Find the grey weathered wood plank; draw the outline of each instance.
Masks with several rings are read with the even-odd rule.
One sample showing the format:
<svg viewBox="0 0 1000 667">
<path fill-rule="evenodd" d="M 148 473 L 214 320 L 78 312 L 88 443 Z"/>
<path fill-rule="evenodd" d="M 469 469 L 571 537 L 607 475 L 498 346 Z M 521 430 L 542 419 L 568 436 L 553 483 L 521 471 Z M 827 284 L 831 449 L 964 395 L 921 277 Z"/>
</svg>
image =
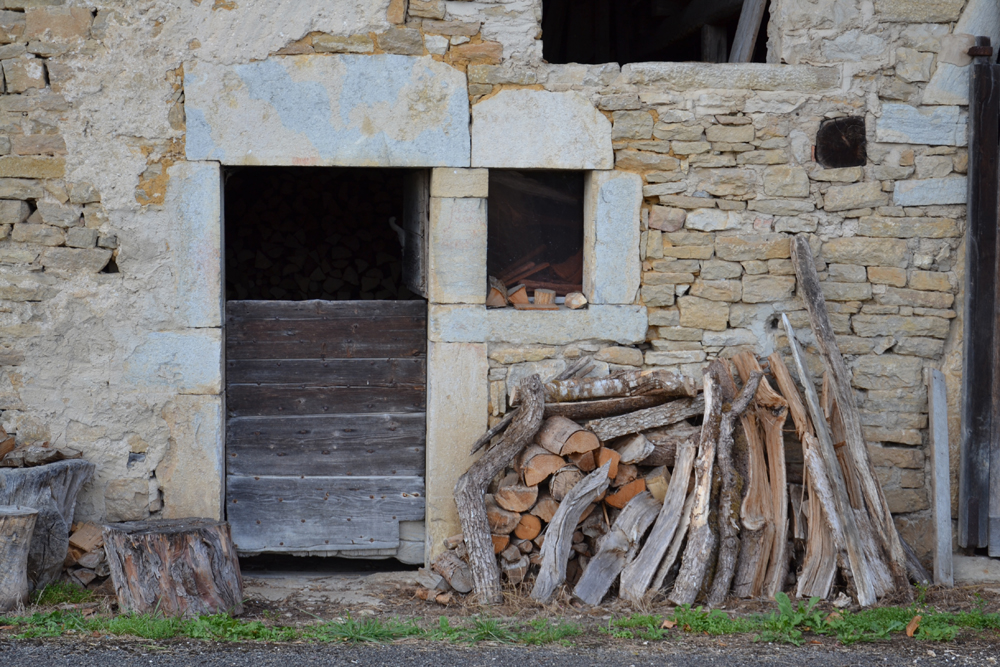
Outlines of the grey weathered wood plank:
<svg viewBox="0 0 1000 667">
<path fill-rule="evenodd" d="M 767 4 L 767 0 L 744 0 L 729 59 L 729 63 L 747 63 L 751 61 Z"/>
<path fill-rule="evenodd" d="M 382 413 L 406 413 L 425 412 L 425 390 L 421 387 L 367 387 L 344 388 L 340 387 L 305 387 L 297 385 L 263 385 L 235 384 L 227 386 L 226 410 L 229 417 L 248 417 L 259 416 Z"/>
<path fill-rule="evenodd" d="M 227 359 L 292 359 L 417 357 L 426 355 L 426 332 L 424 328 L 411 327 L 395 318 L 375 321 L 361 320 L 333 320 L 329 321 L 311 320 L 294 321 L 282 320 L 259 320 L 247 323 L 235 323 L 227 326 L 226 335 Z"/>
<path fill-rule="evenodd" d="M 421 357 L 411 358 L 364 359 L 229 359 L 226 365 L 226 380 L 228 384 L 252 383 L 259 384 L 294 384 L 303 383 L 312 386 L 367 387 L 391 387 L 403 385 L 422 386 L 426 384 L 426 360 Z"/>
<path fill-rule="evenodd" d="M 928 369 L 929 425 L 931 453 L 932 494 L 935 531 L 934 583 L 950 587 L 954 585 L 953 572 L 950 466 L 949 455 L 948 415 L 945 376 L 938 369 Z"/>
<path fill-rule="evenodd" d="M 253 475 L 265 472 L 272 475 L 349 476 L 422 476 L 425 471 L 425 415 L 421 413 L 400 415 L 373 414 L 288 417 L 235 418 L 228 420 L 226 432 L 226 466 L 229 475 Z"/>
<path fill-rule="evenodd" d="M 399 546 L 398 522 L 424 519 L 424 480 L 420 477 L 395 478 L 381 477 L 258 477 L 228 476 L 226 498 L 227 520 L 232 524 L 233 540 L 240 552 L 319 551 L 388 548 Z"/>
<path fill-rule="evenodd" d="M 382 300 L 350 301 L 305 300 L 300 301 L 233 300 L 226 303 L 227 323 L 260 319 L 321 320 L 395 317 L 426 318 L 427 303 L 421 300 L 401 301 Z"/>
<path fill-rule="evenodd" d="M 700 414 L 704 408 L 704 400 L 701 395 L 695 398 L 681 399 L 662 405 L 641 410 L 623 415 L 594 420 L 587 422 L 586 427 L 597 435 L 602 441 L 676 423 L 693 416 Z"/>
</svg>

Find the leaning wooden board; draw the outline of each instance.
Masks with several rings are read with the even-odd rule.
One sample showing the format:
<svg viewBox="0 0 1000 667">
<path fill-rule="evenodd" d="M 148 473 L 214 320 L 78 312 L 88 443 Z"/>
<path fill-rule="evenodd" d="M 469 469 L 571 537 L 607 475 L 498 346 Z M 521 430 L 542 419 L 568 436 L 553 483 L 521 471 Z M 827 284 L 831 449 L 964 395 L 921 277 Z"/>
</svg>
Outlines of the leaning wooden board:
<svg viewBox="0 0 1000 667">
<path fill-rule="evenodd" d="M 227 303 L 226 336 L 227 482 L 226 509 L 239 552 L 324 552 L 397 548 L 399 544 L 399 521 L 422 521 L 424 514 L 426 350 L 426 303 L 422 301 L 301 302 L 235 301 Z"/>
</svg>

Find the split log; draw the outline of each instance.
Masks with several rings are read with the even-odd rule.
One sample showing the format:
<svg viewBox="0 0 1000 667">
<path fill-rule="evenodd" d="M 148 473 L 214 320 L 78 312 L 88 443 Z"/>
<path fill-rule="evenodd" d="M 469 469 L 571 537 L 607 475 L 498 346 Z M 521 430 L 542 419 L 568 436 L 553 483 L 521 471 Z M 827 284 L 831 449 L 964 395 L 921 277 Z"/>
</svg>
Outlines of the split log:
<svg viewBox="0 0 1000 667">
<path fill-rule="evenodd" d="M 584 421 L 621 415 L 661 405 L 670 398 L 662 394 L 651 395 L 586 401 L 561 403 L 546 403 L 545 408 L 545 417 L 563 416 L 570 419 Z"/>
<path fill-rule="evenodd" d="M 491 534 L 504 535 L 508 535 L 513 531 L 520 521 L 520 514 L 516 512 L 511 512 L 504 509 L 497 504 L 493 495 L 486 493 L 483 500 L 490 529 Z"/>
<path fill-rule="evenodd" d="M 494 494 L 494 500 L 501 508 L 513 512 L 525 512 L 532 508 L 537 500 L 538 496 L 538 490 L 537 486 L 512 485 L 499 488 Z"/>
<path fill-rule="evenodd" d="M 548 527 L 545 540 L 541 549 L 541 566 L 530 597 L 540 602 L 547 602 L 555 590 L 566 578 L 566 565 L 571 548 L 573 533 L 585 509 L 593 502 L 595 498 L 607 489 L 609 482 L 608 470 L 611 464 L 607 463 L 592 472 L 572 489 L 560 505 Z"/>
<path fill-rule="evenodd" d="M 532 540 L 540 534 L 541 530 L 541 520 L 536 516 L 529 514 L 522 515 L 518 524 L 513 531 L 515 536 L 522 540 Z"/>
<path fill-rule="evenodd" d="M 747 481 L 740 512 L 742 527 L 741 547 L 733 587 L 734 596 L 741 598 L 759 597 L 763 591 L 774 538 L 772 492 L 769 479 L 765 454 L 765 445 L 755 411 L 749 411 L 740 418 L 748 449 L 747 472 Z"/>
<path fill-rule="evenodd" d="M 8 611 L 28 602 L 31 589 L 27 576 L 29 552 L 38 512 L 33 508 L 13 506 L 0 506 L 0 572 L 0 612 Z"/>
<path fill-rule="evenodd" d="M 576 310 L 585 307 L 588 303 L 587 299 L 581 292 L 569 292 L 565 298 L 565 304 L 569 309 Z"/>
<path fill-rule="evenodd" d="M 507 289 L 504 283 L 494 276 L 488 276 L 488 287 L 486 301 L 485 303 L 487 308 L 505 308 L 508 304 Z"/>
<path fill-rule="evenodd" d="M 618 467 L 620 460 L 620 455 L 614 450 L 603 447 L 595 452 L 595 459 L 598 466 L 602 466 L 606 463 L 610 463 L 609 472 L 609 478 L 614 479 L 618 473 Z"/>
<path fill-rule="evenodd" d="M 740 503 L 740 494 L 736 471 L 732 458 L 734 439 L 733 433 L 736 422 L 747 409 L 762 383 L 763 372 L 754 372 L 746 379 L 744 389 L 727 410 L 723 407 L 724 413 L 720 425 L 717 455 L 722 482 L 719 504 L 720 545 L 715 574 L 707 603 L 711 606 L 718 606 L 728 596 L 734 575 L 740 548 L 738 507 Z"/>
<path fill-rule="evenodd" d="M 527 287 L 523 284 L 519 284 L 507 290 L 507 299 L 510 304 L 526 304 L 530 303 L 527 293 Z"/>
<path fill-rule="evenodd" d="M 564 417 L 552 417 L 545 420 L 536 438 L 536 442 L 553 454 L 561 456 L 586 452 L 599 448 L 601 444 L 596 435 L 586 430 L 574 421 Z"/>
<path fill-rule="evenodd" d="M 906 557 L 885 496 L 877 480 L 862 431 L 859 412 L 851 386 L 851 378 L 840 352 L 828 315 L 825 300 L 819 282 L 808 241 L 803 235 L 792 239 L 791 248 L 792 263 L 797 277 L 797 290 L 805 303 L 814 335 L 826 368 L 831 378 L 835 396 L 841 412 L 847 443 L 881 548 L 888 554 L 888 563 L 896 591 L 907 600 L 913 599 L 906 568 Z"/>
<path fill-rule="evenodd" d="M 432 565 L 432 569 L 443 577 L 448 584 L 457 591 L 464 594 L 470 592 L 473 587 L 473 578 L 468 564 L 463 561 L 454 551 L 446 551 L 437 557 Z"/>
<path fill-rule="evenodd" d="M 537 445 L 531 445 L 524 450 L 518 458 L 517 467 L 525 484 L 529 486 L 536 486 L 558 470 L 566 466 L 566 462 L 563 458 L 553 454 Z"/>
<path fill-rule="evenodd" d="M 491 540 L 493 544 L 493 550 L 495 554 L 499 553 L 507 547 L 510 541 L 509 535 L 491 535 Z"/>
<path fill-rule="evenodd" d="M 519 560 L 512 562 L 505 562 L 502 566 L 503 573 L 507 580 L 514 584 L 519 584 L 523 582 L 528 573 L 531 563 L 529 556 L 523 555 Z"/>
<path fill-rule="evenodd" d="M 686 496 L 696 450 L 692 443 L 682 443 L 678 449 L 677 460 L 662 507 L 656 519 L 655 524 L 637 558 L 625 566 L 622 573 L 620 588 L 622 596 L 635 603 L 642 599 L 661 562 L 682 519 L 681 508 Z"/>
<path fill-rule="evenodd" d="M 242 613 L 243 587 L 236 551 L 232 544 L 229 523 L 203 519 L 177 519 L 110 524 L 103 527 L 103 536 L 113 583 L 121 610 L 138 614 L 161 614 L 168 617 L 194 617 L 225 612 L 235 616 Z"/>
<path fill-rule="evenodd" d="M 536 305 L 549 304 L 554 304 L 556 293 L 554 290 L 541 288 L 535 288 L 533 294 L 534 298 L 534 302 Z"/>
<path fill-rule="evenodd" d="M 576 454 L 572 454 L 567 457 L 569 461 L 582 471 L 585 472 L 590 472 L 597 467 L 595 456 L 596 451 L 589 451 Z"/>
<path fill-rule="evenodd" d="M 553 499 L 558 502 L 562 502 L 576 484 L 584 478 L 584 474 L 574 466 L 565 466 L 552 475 L 549 485 L 549 491 Z"/>
<path fill-rule="evenodd" d="M 717 395 L 719 388 L 719 373 L 728 371 L 719 361 L 713 361 L 703 373 L 705 413 L 698 457 L 695 466 L 695 499 L 692 510 L 688 539 L 680 570 L 669 598 L 676 605 L 693 603 L 701 588 L 717 538 L 709 523 L 710 501 L 713 467 L 720 430 L 723 405 Z"/>
<path fill-rule="evenodd" d="M 619 462 L 617 474 L 612 481 L 611 486 L 617 488 L 624 486 L 636 480 L 639 476 L 639 471 L 637 465 L 623 463 Z"/>
<path fill-rule="evenodd" d="M 546 383 L 546 401 L 553 403 L 557 403 L 583 400 L 661 394 L 670 397 L 692 397 L 697 395 L 697 388 L 692 378 L 661 370 L 651 371 L 623 371 L 605 377 L 587 378 Z"/>
<path fill-rule="evenodd" d="M 502 559 L 509 562 L 521 560 L 522 552 L 514 545 L 508 545 L 509 546 L 499 554 Z"/>
<path fill-rule="evenodd" d="M 639 463 L 644 466 L 659 466 L 663 465 L 672 466 L 674 462 L 677 445 L 684 442 L 693 442 L 696 446 L 700 436 L 700 428 L 682 421 L 668 427 L 650 430 L 642 434 L 653 446 L 653 452 Z"/>
<path fill-rule="evenodd" d="M 530 511 L 531 514 L 538 517 L 543 521 L 547 523 L 551 522 L 553 516 L 558 509 L 559 503 L 548 494 L 540 494 L 538 501 Z"/>
<path fill-rule="evenodd" d="M 624 485 L 614 493 L 608 495 L 605 500 L 606 504 L 611 507 L 622 509 L 635 497 L 646 491 L 645 479 L 637 479 Z"/>
<path fill-rule="evenodd" d="M 643 432 L 660 427 L 668 426 L 699 414 L 704 410 L 704 400 L 702 396 L 693 398 L 681 399 L 662 405 L 618 416 L 589 421 L 585 426 L 596 435 L 602 441 L 608 441 L 621 436 Z"/>
<path fill-rule="evenodd" d="M 648 493 L 640 493 L 630 500 L 616 520 L 610 531 L 598 541 L 597 551 L 574 589 L 574 595 L 587 604 L 598 605 L 625 566 L 634 559 L 640 547 L 640 543 L 646 531 L 655 519 L 662 505 Z"/>
<path fill-rule="evenodd" d="M 665 555 L 653 579 L 650 589 L 656 591 L 662 590 L 673 566 L 680 556 L 681 549 L 685 543 L 696 493 L 692 491 L 687 497 L 681 510 L 681 518 Z M 695 452 L 695 447 L 691 446 L 691 451 Z"/>
<path fill-rule="evenodd" d="M 810 471 L 810 475 L 821 475 L 829 479 L 829 487 L 833 502 L 825 516 L 834 534 L 835 541 L 846 550 L 848 565 L 846 575 L 850 576 L 859 606 L 870 606 L 876 602 L 874 588 L 868 573 L 861 539 L 850 502 L 846 485 L 816 391 L 814 381 L 786 314 L 781 316 L 794 362 L 804 391 L 806 402 L 816 435 L 818 460 L 822 467 L 821 471 Z M 843 526 L 842 540 L 838 541 L 838 524 Z"/>
<path fill-rule="evenodd" d="M 660 466 L 647 472 L 644 478 L 646 483 L 646 487 L 656 500 L 662 504 L 665 499 L 671 477 L 669 470 L 666 466 Z"/>
<path fill-rule="evenodd" d="M 523 403 L 518 414 L 496 445 L 484 453 L 460 478 L 456 485 L 455 498 L 468 552 L 477 597 L 482 604 L 497 604 L 503 601 L 500 584 L 500 574 L 493 551 L 484 499 L 485 491 L 490 482 L 500 471 L 505 469 L 522 449 L 531 442 L 541 425 L 543 408 L 543 391 L 540 379 L 536 374 L 522 379 L 520 386 Z"/>
<path fill-rule="evenodd" d="M 629 464 L 638 463 L 649 457 L 655 450 L 655 446 L 642 433 L 628 438 L 619 444 L 612 447 L 619 453 L 622 463 Z"/>
</svg>

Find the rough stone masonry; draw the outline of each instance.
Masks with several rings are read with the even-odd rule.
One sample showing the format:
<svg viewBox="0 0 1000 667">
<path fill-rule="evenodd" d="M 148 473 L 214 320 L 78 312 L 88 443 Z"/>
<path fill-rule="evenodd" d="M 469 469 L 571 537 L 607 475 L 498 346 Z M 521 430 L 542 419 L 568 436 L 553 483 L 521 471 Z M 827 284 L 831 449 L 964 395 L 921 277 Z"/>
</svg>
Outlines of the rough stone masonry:
<svg viewBox="0 0 1000 667">
<path fill-rule="evenodd" d="M 79 447 L 99 468 L 80 501 L 80 517 L 128 519 L 221 514 L 223 436 L 220 193 L 221 164 L 404 166 L 449 169 L 456 184 L 433 197 L 430 233 L 461 230 L 482 253 L 483 266 L 468 261 L 469 246 L 430 245 L 430 264 L 448 266 L 449 252 L 463 252 L 463 263 L 430 293 L 427 543 L 432 553 L 457 526 L 450 489 L 466 465 L 465 447 L 506 410 L 510 388 L 527 373 L 558 373 L 569 359 L 592 352 L 603 369 L 665 367 L 699 376 L 705 361 L 749 347 L 759 354 L 788 349 L 775 317 L 786 311 L 797 329 L 809 331 L 788 256 L 790 235 L 809 234 L 840 345 L 852 372 L 872 455 L 903 536 L 925 556 L 930 548 L 925 369 L 941 368 L 948 379 L 955 470 L 961 371 L 969 47 L 974 33 L 1000 41 L 1000 24 L 994 0 L 771 0 L 767 64 L 662 63 L 551 65 L 541 59 L 541 0 L 0 0 L 0 365 L 1 424 L 21 443 L 42 440 Z M 592 306 L 582 314 L 487 313 L 472 284 L 485 285 L 485 211 L 481 172 L 464 189 L 455 169 L 555 168 L 587 171 L 585 282 Z M 823 120 L 851 116 L 865 119 L 868 159 L 863 167 L 826 169 L 813 160 L 814 139 Z"/>
</svg>

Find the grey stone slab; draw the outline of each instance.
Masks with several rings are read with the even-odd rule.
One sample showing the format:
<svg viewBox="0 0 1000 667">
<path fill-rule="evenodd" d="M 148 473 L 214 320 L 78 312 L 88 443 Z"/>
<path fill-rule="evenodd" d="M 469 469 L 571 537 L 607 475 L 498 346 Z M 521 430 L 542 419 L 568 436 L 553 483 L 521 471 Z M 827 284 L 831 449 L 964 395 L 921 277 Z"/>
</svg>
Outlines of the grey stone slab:
<svg viewBox="0 0 1000 667">
<path fill-rule="evenodd" d="M 703 63 L 651 62 L 625 65 L 622 69 L 622 75 L 629 83 L 641 85 L 656 83 L 669 90 L 714 89 L 718 88 L 735 89 L 751 89 L 757 91 L 790 91 L 815 92 L 836 88 L 840 85 L 840 74 L 837 69 L 799 65 L 751 63 L 747 64 L 733 64 L 723 63 L 708 65 Z"/>
<path fill-rule="evenodd" d="M 967 145 L 967 116 L 956 106 L 929 107 L 917 108 L 906 104 L 886 103 L 882 105 L 882 115 L 876 122 L 876 139 L 881 142 L 892 143 L 962 146 Z"/>
<path fill-rule="evenodd" d="M 599 171 L 589 174 L 586 183 L 584 221 L 584 267 L 583 290 L 591 304 L 630 304 L 634 302 L 641 281 L 640 238 L 640 216 L 643 197 L 641 176 L 632 173 Z"/>
<path fill-rule="evenodd" d="M 555 92 L 521 89 L 504 90 L 472 107 L 472 167 L 568 169 L 611 169 L 614 165 L 611 135 L 612 123 L 584 96 L 577 92 Z"/>
<path fill-rule="evenodd" d="M 954 584 L 952 550 L 951 492 L 950 481 L 948 412 L 945 375 L 937 369 L 928 369 L 928 382 L 932 483 L 932 502 L 935 531 L 934 583 L 950 587 Z"/>
<path fill-rule="evenodd" d="M 533 344 L 561 345 L 584 340 L 601 340 L 614 341 L 620 344 L 635 344 L 645 341 L 648 320 L 645 306 L 630 305 L 591 305 L 582 310 L 534 311 L 521 311 L 511 308 L 488 310 L 481 306 L 463 306 L 430 304 L 428 311 L 429 340 L 436 342 L 494 342 L 520 345 Z"/>
<path fill-rule="evenodd" d="M 186 63 L 185 85 L 187 128 L 186 154 L 189 160 L 216 160 L 229 165 L 316 165 L 420 167 L 435 166 L 469 167 L 470 144 L 467 87 L 464 73 L 430 58 L 382 54 L 271 57 L 265 60 L 230 66 L 198 62 Z"/>
<path fill-rule="evenodd" d="M 967 105 L 970 86 L 970 67 L 940 61 L 923 94 L 923 104 L 940 104 Z M 996 0 L 969 0 L 963 11 L 961 16 L 953 31 L 954 35 L 967 34 L 990 37 L 993 44 L 1000 44 L 1000 14 L 997 10 Z"/>
<path fill-rule="evenodd" d="M 1000 583 L 1000 559 L 995 559 L 984 556 L 966 556 L 955 554 L 953 558 L 954 582 L 958 584 L 993 584 Z"/>
<path fill-rule="evenodd" d="M 148 332 L 122 362 L 119 372 L 112 371 L 112 384 L 132 385 L 136 390 L 165 391 L 183 394 L 220 394 L 222 390 L 222 371 L 223 355 L 221 329 L 207 328 L 175 331 Z"/>
<path fill-rule="evenodd" d="M 948 178 L 913 180 L 896 182 L 893 196 L 894 204 L 898 206 L 916 206 L 962 204 L 967 203 L 967 177 L 952 177 Z"/>
<path fill-rule="evenodd" d="M 443 198 L 431 197 L 430 204 L 428 258 L 428 298 L 433 303 L 451 303 L 484 304 L 487 287 L 486 259 L 487 251 L 487 206 L 485 198 Z"/>
</svg>

